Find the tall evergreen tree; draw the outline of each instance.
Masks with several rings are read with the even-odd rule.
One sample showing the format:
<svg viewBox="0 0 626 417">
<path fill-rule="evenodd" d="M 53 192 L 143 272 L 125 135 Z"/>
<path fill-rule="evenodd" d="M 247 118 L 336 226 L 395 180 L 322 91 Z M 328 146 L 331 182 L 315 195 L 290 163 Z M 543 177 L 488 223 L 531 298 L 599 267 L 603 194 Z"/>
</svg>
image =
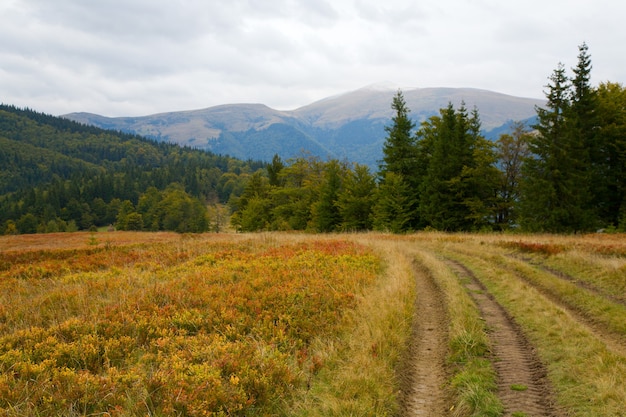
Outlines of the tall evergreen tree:
<svg viewBox="0 0 626 417">
<path fill-rule="evenodd" d="M 493 220 L 495 205 L 495 191 L 498 174 L 495 165 L 495 155 L 492 144 L 480 135 L 480 121 L 477 109 L 473 110 L 470 116 L 463 104 L 457 111 L 451 103 L 446 108 L 440 110 L 440 115 L 423 124 L 418 135 L 424 142 L 424 149 L 431 149 L 431 154 L 428 160 L 428 168 L 420 188 L 420 215 L 426 226 L 430 226 L 440 230 L 456 231 L 461 230 L 474 230 L 490 224 Z"/>
<path fill-rule="evenodd" d="M 594 191 L 594 198 L 598 205 L 598 211 L 604 226 L 619 226 L 621 231 L 626 231 L 626 88 L 617 83 L 602 83 L 597 90 L 597 107 L 598 129 L 595 137 L 599 147 L 599 157 L 604 163 L 599 165 L 597 175 L 604 180 Z"/>
<path fill-rule="evenodd" d="M 407 184 L 399 173 L 392 172 L 387 172 L 383 181 L 378 188 L 375 197 L 375 203 L 372 211 L 371 220 L 375 230 L 397 233 L 408 231 L 412 215 L 410 207 L 412 207 L 411 194 Z"/>
<path fill-rule="evenodd" d="M 601 166 L 606 163 L 602 158 L 598 141 L 596 137 L 597 129 L 597 106 L 596 102 L 597 92 L 591 85 L 591 60 L 587 46 L 584 42 L 579 48 L 578 60 L 577 65 L 573 70 L 573 76 L 571 80 L 571 94 L 570 105 L 566 114 L 566 121 L 570 137 L 569 142 L 574 156 L 573 161 L 575 165 L 571 167 L 573 176 L 578 178 L 578 184 L 576 188 L 581 207 L 580 228 L 584 230 L 599 225 L 596 207 L 605 180 L 602 176 Z"/>
<path fill-rule="evenodd" d="M 583 68 L 587 67 L 585 55 L 581 51 L 581 62 L 579 66 L 579 73 L 575 79 L 578 85 L 573 89 L 565 73 L 564 65 L 560 63 L 549 79 L 546 108 L 537 108 L 538 123 L 535 127 L 538 133 L 532 136 L 529 145 L 531 156 L 525 160 L 523 171 L 524 177 L 521 188 L 522 192 L 520 202 L 520 222 L 525 229 L 530 231 L 571 232 L 589 230 L 594 227 L 595 220 L 591 207 L 589 163 L 588 145 L 585 144 L 583 127 L 587 122 L 583 115 L 583 101 L 587 100 L 585 91 L 587 83 Z"/>
<path fill-rule="evenodd" d="M 338 201 L 342 186 L 342 178 L 345 177 L 345 170 L 337 160 L 332 160 L 324 164 L 322 178 L 317 201 L 312 205 L 311 221 L 313 228 L 319 232 L 330 232 L 339 228 L 341 218 L 339 210 Z"/>
<path fill-rule="evenodd" d="M 401 210 L 408 213 L 409 220 L 400 222 L 407 228 L 415 228 L 418 224 L 418 213 L 417 209 L 418 199 L 419 179 L 416 175 L 418 171 L 418 164 L 416 141 L 414 134 L 415 123 L 409 117 L 410 111 L 406 104 L 403 93 L 399 90 L 393 98 L 391 106 L 395 113 L 392 119 L 391 125 L 385 127 L 387 135 L 383 148 L 383 159 L 379 167 L 379 179 L 382 185 L 386 179 L 388 173 L 394 173 L 393 180 L 397 182 L 403 182 L 402 188 L 408 194 L 402 199 L 409 205 Z"/>
<path fill-rule="evenodd" d="M 561 225 L 567 215 L 567 207 L 563 207 L 560 200 L 566 188 L 561 167 L 567 155 L 565 125 L 564 114 L 569 105 L 568 96 L 568 81 L 563 64 L 559 63 L 549 79 L 546 108 L 536 108 L 538 119 L 538 124 L 534 126 L 537 132 L 529 142 L 529 148 L 531 155 L 525 160 L 523 168 L 523 180 L 521 185 L 520 214 L 520 222 L 527 231 L 550 231 L 555 232 L 561 230 Z"/>
<path fill-rule="evenodd" d="M 383 148 L 383 160 L 379 167 L 380 178 L 384 178 L 387 172 L 393 172 L 402 176 L 405 180 L 409 180 L 414 172 L 415 166 L 415 151 L 413 131 L 415 124 L 409 117 L 410 110 L 407 106 L 402 92 L 399 90 L 393 98 L 391 106 L 395 113 L 392 119 L 392 125 L 384 127 L 387 135 Z"/>
</svg>

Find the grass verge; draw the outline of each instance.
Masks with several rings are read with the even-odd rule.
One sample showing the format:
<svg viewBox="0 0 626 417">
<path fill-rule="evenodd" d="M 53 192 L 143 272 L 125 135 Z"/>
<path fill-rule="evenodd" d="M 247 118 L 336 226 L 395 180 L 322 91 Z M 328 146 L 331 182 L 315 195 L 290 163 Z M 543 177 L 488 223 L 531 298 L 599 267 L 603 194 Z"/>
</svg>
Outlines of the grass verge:
<svg viewBox="0 0 626 417">
<path fill-rule="evenodd" d="M 415 295 L 415 287 L 410 271 L 411 265 L 396 248 L 397 242 L 369 240 L 384 260 L 385 266 L 378 284 L 367 289 L 359 299 L 358 307 L 347 317 L 344 331 L 332 344 L 319 340 L 313 346 L 314 354 L 322 355 L 325 365 L 311 382 L 309 389 L 294 403 L 288 415 L 304 417 L 325 416 L 394 416 L 399 414 L 399 390 L 403 378 L 399 366 L 411 335 L 411 324 Z"/>
</svg>

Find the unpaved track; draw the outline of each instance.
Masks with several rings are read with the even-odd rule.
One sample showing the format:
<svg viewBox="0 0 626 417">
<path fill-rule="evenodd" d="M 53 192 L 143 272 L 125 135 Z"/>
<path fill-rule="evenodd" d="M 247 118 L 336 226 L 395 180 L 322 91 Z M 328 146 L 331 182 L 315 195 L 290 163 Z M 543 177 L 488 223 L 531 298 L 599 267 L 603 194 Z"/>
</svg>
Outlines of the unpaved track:
<svg viewBox="0 0 626 417">
<path fill-rule="evenodd" d="M 417 294 L 412 343 L 410 347 L 408 361 L 409 371 L 406 391 L 403 396 L 402 415 L 411 417 L 416 416 L 439 417 L 447 414 L 446 400 L 444 392 L 444 386 L 446 382 L 445 361 L 447 350 L 447 316 L 442 294 L 430 274 L 415 264 L 413 270 L 416 281 Z"/>
<path fill-rule="evenodd" d="M 489 295 L 485 288 L 476 278 L 471 271 L 462 264 L 456 261 L 449 260 L 448 264 L 455 272 L 459 278 L 466 282 L 466 287 L 475 302 L 483 317 L 490 332 L 489 336 L 492 348 L 493 365 L 498 377 L 498 395 L 505 408 L 505 416 L 511 416 L 515 413 L 526 413 L 521 415 L 537 417 L 542 416 L 559 416 L 552 403 L 552 394 L 546 376 L 546 370 L 536 356 L 531 346 L 526 340 L 518 327 L 499 304 Z"/>
<path fill-rule="evenodd" d="M 571 283 L 575 285 L 579 288 L 588 291 L 593 294 L 605 298 L 610 301 L 619 304 L 626 305 L 626 299 L 609 294 L 601 289 L 589 283 L 580 280 L 564 272 L 528 258 L 522 257 L 508 256 L 512 259 L 523 261 L 548 273 L 549 273 L 558 278 Z"/>
<path fill-rule="evenodd" d="M 609 350 L 619 355 L 626 356 L 626 340 L 621 333 L 617 333 L 608 329 L 604 324 L 591 318 L 577 308 L 568 303 L 548 289 L 531 281 L 522 274 L 518 272 L 517 277 L 528 285 L 534 288 L 548 299 L 568 313 L 568 314 L 590 333 L 595 335 L 597 339 L 602 341 Z M 539 268 L 557 278 L 571 283 L 581 289 L 588 291 L 594 295 L 601 296 L 614 303 L 622 303 L 594 289 L 587 284 L 581 283 L 574 278 L 563 273 L 542 265 L 537 265 L 522 258 L 522 261 Z"/>
</svg>

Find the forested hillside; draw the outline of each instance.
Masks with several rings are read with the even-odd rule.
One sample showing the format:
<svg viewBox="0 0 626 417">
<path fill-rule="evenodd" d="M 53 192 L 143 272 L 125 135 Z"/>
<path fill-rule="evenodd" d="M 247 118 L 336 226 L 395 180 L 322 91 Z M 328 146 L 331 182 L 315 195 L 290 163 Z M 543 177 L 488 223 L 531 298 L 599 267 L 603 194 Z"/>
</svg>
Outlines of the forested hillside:
<svg viewBox="0 0 626 417">
<path fill-rule="evenodd" d="M 245 162 L 231 158 L 170 144 L 154 142 L 135 135 L 103 130 L 25 109 L 2 105 L 0 111 L 0 233 L 27 233 L 64 231 L 111 225 L 124 229 L 194 231 L 204 231 L 216 226 L 207 214 L 206 204 L 224 203 L 241 189 L 248 174 L 264 165 L 250 161 Z"/>
</svg>

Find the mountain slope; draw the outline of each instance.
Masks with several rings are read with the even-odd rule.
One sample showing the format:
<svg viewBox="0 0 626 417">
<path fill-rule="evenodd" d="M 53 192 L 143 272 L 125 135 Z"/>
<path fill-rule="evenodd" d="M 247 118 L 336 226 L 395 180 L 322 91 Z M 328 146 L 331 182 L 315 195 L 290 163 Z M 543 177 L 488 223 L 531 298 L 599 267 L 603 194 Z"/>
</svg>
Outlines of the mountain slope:
<svg viewBox="0 0 626 417">
<path fill-rule="evenodd" d="M 190 204 L 204 208 L 204 202 L 225 202 L 242 190 L 249 173 L 262 168 L 264 163 L 250 161 L 246 162 L 168 143 L 160 143 L 135 135 L 110 131 L 12 106 L 0 104 L 0 233 L 32 233 L 40 231 L 62 231 L 74 228 L 88 229 L 116 223 L 119 214 L 130 215 L 144 195 L 152 196 L 153 202 L 143 206 L 154 206 L 159 198 L 172 197 L 177 211 L 181 213 Z M 177 230 L 178 226 L 152 219 L 144 227 L 151 230 Z"/>
<path fill-rule="evenodd" d="M 384 128 L 392 116 L 391 102 L 396 89 L 365 88 L 321 100 L 292 111 L 278 111 L 261 104 L 240 104 L 222 105 L 200 110 L 165 113 L 141 117 L 108 118 L 87 113 L 75 113 L 64 116 L 72 120 L 105 128 L 135 133 L 162 141 L 167 141 L 209 150 L 243 159 L 259 159 L 269 161 L 275 153 L 286 159 L 299 155 L 304 151 L 323 158 L 332 157 L 359 162 L 374 167 L 382 155 L 382 146 L 385 136 Z M 423 88 L 403 90 L 403 94 L 415 122 L 419 123 L 436 114 L 450 103 L 458 107 L 464 102 L 468 109 L 478 108 L 485 132 L 497 128 L 513 120 L 525 120 L 535 115 L 535 106 L 544 104 L 542 100 L 516 97 L 484 90 L 452 88 Z"/>
</svg>

